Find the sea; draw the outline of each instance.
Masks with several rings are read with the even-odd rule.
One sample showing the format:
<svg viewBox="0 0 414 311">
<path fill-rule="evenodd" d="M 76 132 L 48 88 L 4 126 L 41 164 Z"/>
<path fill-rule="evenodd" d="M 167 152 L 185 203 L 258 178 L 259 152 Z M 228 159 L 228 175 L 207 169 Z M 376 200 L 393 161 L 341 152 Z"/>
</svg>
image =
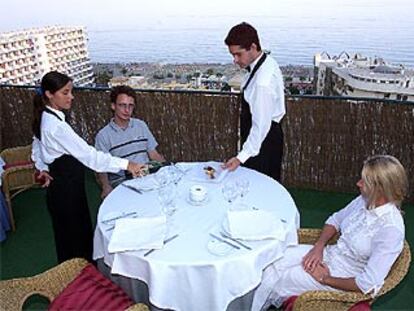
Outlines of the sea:
<svg viewBox="0 0 414 311">
<path fill-rule="evenodd" d="M 313 58 L 316 53 L 325 51 L 332 56 L 337 55 L 344 51 L 353 56 L 356 52 L 369 57 L 380 57 L 393 64 L 414 68 L 414 18 L 403 10 L 398 16 L 395 11 L 371 16 L 368 11 L 353 15 L 347 14 L 326 15 L 317 19 L 311 14 L 276 14 L 244 17 L 224 16 L 182 16 L 178 18 L 171 16 L 162 19 L 118 27 L 93 26 L 87 28 L 89 40 L 88 45 L 91 62 L 110 63 L 151 62 L 180 64 L 189 63 L 230 63 L 232 59 L 223 41 L 231 26 L 245 20 L 257 28 L 263 49 L 269 50 L 281 65 L 313 65 Z"/>
</svg>

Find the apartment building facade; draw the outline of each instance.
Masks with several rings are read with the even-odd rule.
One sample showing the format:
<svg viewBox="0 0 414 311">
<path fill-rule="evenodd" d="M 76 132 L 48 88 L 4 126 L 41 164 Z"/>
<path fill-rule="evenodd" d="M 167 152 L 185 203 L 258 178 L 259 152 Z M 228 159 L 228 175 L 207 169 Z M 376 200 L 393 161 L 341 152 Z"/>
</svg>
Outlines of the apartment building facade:
<svg viewBox="0 0 414 311">
<path fill-rule="evenodd" d="M 76 27 L 52 26 L 51 27 L 37 28 L 0 34 L 0 84 L 23 85 L 34 85 L 38 83 L 44 74 L 52 70 L 56 70 L 66 74 L 72 78 L 75 85 L 80 86 L 86 86 L 94 84 L 94 77 L 88 54 L 87 45 L 87 35 L 84 27 Z"/>
<path fill-rule="evenodd" d="M 372 58 L 365 57 L 357 53 L 352 56 L 343 51 L 340 55 L 331 57 L 327 52 L 315 54 L 314 61 L 314 87 L 316 95 L 331 96 L 342 96 L 363 97 L 387 99 L 406 101 L 414 101 L 414 70 L 408 69 L 401 65 L 393 65 L 378 57 Z"/>
</svg>

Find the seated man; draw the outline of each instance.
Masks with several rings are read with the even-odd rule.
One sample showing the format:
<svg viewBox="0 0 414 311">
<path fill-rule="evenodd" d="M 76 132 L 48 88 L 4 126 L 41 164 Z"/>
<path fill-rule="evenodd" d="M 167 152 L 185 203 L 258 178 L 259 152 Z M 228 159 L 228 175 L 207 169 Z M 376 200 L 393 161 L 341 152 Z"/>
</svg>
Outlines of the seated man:
<svg viewBox="0 0 414 311">
<path fill-rule="evenodd" d="M 157 152 L 156 148 L 158 144 L 145 122 L 139 119 L 131 118 L 136 102 L 136 96 L 134 90 L 127 86 L 117 86 L 110 92 L 111 107 L 114 112 L 114 116 L 108 124 L 98 132 L 95 142 L 96 149 L 110 153 L 115 156 L 139 163 L 147 163 L 149 159 L 162 162 L 165 161 L 164 157 Z M 101 198 L 106 197 L 112 190 L 115 187 L 127 178 L 124 171 L 120 171 L 117 173 L 99 173 L 98 177 L 102 187 Z"/>
<path fill-rule="evenodd" d="M 405 170 L 399 161 L 394 157 L 385 155 L 376 155 L 365 160 L 360 179 L 357 183 L 361 194 L 344 208 L 330 216 L 327 220 L 317 243 L 313 246 L 301 244 L 287 249 L 284 257 L 270 265 L 264 271 L 261 284 L 256 288 L 252 310 L 266 310 L 271 304 L 279 307 L 291 296 L 295 296 L 311 290 L 341 291 L 353 291 L 371 295 L 375 297 L 383 285 L 385 279 L 393 264 L 400 254 L 403 248 L 405 236 L 405 228 L 400 208 L 403 199 L 407 193 L 408 181 Z M 327 245 L 327 241 L 338 232 L 342 233 L 335 245 Z"/>
</svg>

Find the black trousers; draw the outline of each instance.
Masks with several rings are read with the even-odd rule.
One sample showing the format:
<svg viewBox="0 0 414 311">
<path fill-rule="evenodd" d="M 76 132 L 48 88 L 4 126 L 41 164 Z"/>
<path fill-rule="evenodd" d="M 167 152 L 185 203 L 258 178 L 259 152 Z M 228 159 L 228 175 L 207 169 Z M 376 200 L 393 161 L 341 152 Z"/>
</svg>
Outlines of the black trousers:
<svg viewBox="0 0 414 311">
<path fill-rule="evenodd" d="M 281 179 L 281 169 L 283 154 L 283 144 L 284 146 L 283 133 L 281 124 L 273 121 L 271 127 L 266 137 L 261 146 L 259 154 L 257 156 L 249 158 L 244 164 L 245 167 L 251 168 L 271 177 L 279 182 Z"/>
<path fill-rule="evenodd" d="M 93 239 L 93 233 L 92 226 L 85 189 L 84 170 L 84 166 L 77 160 L 71 156 L 64 155 L 49 165 L 49 171 L 53 179 L 47 190 L 47 204 L 49 212 L 51 216 L 54 234 L 56 250 L 59 263 L 72 258 L 79 257 L 92 261 Z"/>
</svg>

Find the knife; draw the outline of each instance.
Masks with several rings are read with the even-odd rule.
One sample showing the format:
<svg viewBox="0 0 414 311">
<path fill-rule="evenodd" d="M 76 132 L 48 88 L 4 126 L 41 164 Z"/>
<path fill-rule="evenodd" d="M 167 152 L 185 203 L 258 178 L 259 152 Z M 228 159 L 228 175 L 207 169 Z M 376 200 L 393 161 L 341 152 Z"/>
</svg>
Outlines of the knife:
<svg viewBox="0 0 414 311">
<path fill-rule="evenodd" d="M 230 246 L 237 249 L 240 249 L 240 247 L 229 242 L 211 233 L 209 233 L 211 237 L 212 237 L 219 241 L 229 245 Z"/>
<path fill-rule="evenodd" d="M 123 218 L 127 218 L 127 217 L 136 215 L 138 213 L 134 211 L 132 212 L 126 212 L 125 214 L 125 212 L 120 215 L 116 216 L 112 218 L 103 220 L 102 223 L 107 224 L 115 220 Z"/>
<path fill-rule="evenodd" d="M 179 236 L 179 234 L 175 234 L 177 235 L 174 235 L 169 238 L 168 238 L 165 240 L 163 242 L 164 245 L 173 240 Z M 143 254 L 144 257 L 150 254 L 156 250 L 158 249 L 152 249 Z"/>
<path fill-rule="evenodd" d="M 142 191 L 132 186 L 125 184 L 120 184 L 123 186 L 127 188 L 140 194 L 142 194 Z"/>
<path fill-rule="evenodd" d="M 222 232 L 220 232 L 220 235 L 225 238 L 229 239 L 239 245 L 249 250 L 251 250 L 253 249 L 249 246 L 237 240 L 226 234 Z"/>
</svg>

